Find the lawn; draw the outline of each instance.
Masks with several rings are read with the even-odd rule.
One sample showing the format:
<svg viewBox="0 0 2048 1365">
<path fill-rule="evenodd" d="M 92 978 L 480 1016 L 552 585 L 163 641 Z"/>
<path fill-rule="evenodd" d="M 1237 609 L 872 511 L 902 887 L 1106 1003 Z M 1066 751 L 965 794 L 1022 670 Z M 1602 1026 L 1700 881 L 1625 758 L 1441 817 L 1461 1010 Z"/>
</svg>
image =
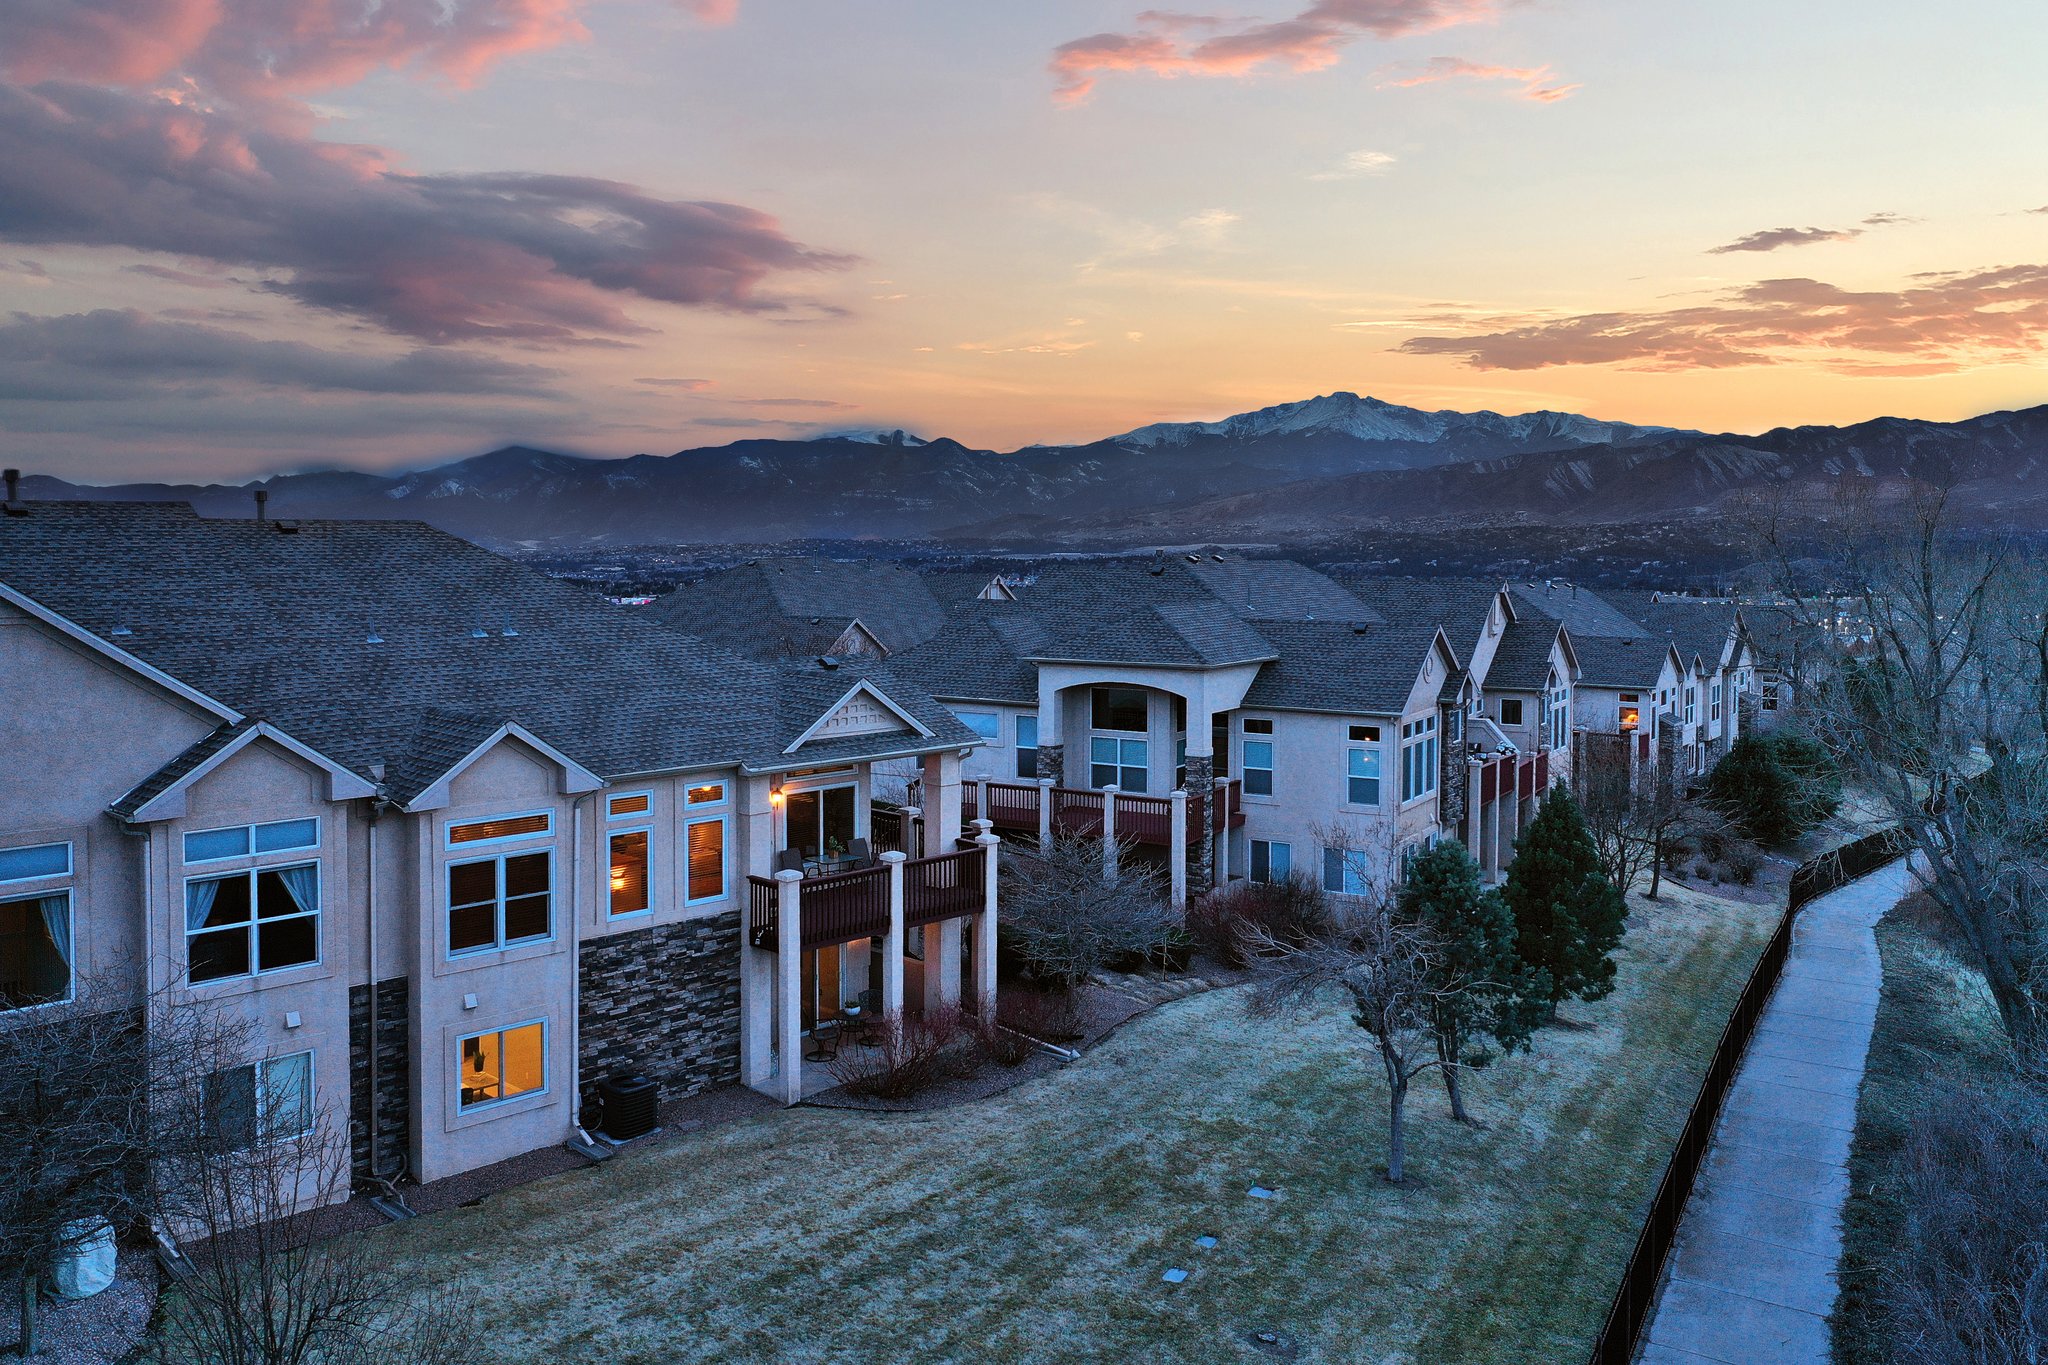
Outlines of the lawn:
<svg viewBox="0 0 2048 1365">
<path fill-rule="evenodd" d="M 882 1115 L 802 1108 L 735 1123 L 371 1235 L 426 1282 L 450 1284 L 482 1305 L 491 1360 L 1213 1361 L 1271 1359 L 1246 1341 L 1259 1328 L 1284 1333 L 1304 1360 L 1573 1362 L 1587 1350 L 1704 1063 L 1777 911 L 1673 888 L 1660 906 L 1636 901 L 1617 991 L 1540 1035 L 1536 1049 L 1474 1076 L 1470 1103 L 1486 1130 L 1452 1125 L 1438 1084 L 1421 1087 L 1410 1107 L 1409 1184 L 1384 1183 L 1384 1090 L 1358 1033 L 1335 1007 L 1298 1027 L 1248 1020 L 1238 989 L 1195 995 L 1136 1019 L 1078 1062 L 986 1101 L 926 1115 Z M 1253 1182 L 1281 1191 L 1277 1202 L 1246 1197 Z M 1192 1272 L 1179 1286 L 1160 1279 L 1175 1265 Z"/>
</svg>

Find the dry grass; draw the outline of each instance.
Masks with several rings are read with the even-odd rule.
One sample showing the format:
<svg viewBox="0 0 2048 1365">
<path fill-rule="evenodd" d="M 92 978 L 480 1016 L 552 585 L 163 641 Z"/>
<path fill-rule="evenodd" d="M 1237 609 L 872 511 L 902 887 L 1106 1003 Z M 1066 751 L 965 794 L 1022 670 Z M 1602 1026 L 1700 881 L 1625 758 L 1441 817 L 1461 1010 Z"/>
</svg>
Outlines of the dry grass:
<svg viewBox="0 0 2048 1365">
<path fill-rule="evenodd" d="M 1243 1016 L 1241 990 L 1221 990 L 1170 1004 L 1128 1026 L 1078 1063 L 980 1104 L 929 1114 L 885 1116 L 802 1109 L 764 1116 L 376 1234 L 425 1280 L 453 1281 L 487 1307 L 491 1360 L 1213 1361 L 1267 1359 L 1244 1342 L 1247 1331 L 1272 1327 L 1299 1341 L 1303 1360 L 1528 1362 L 1577 1359 L 1589 1345 L 1698 1076 L 1775 912 L 1675 888 L 1659 906 L 1637 901 L 1616 994 L 1566 1013 L 1587 1027 L 1544 1031 L 1535 1050 L 1475 1076 L 1471 1107 L 1493 1126 L 1480 1132 L 1450 1123 L 1439 1086 L 1422 1089 L 1411 1106 L 1409 1186 L 1384 1184 L 1383 1089 L 1350 1024 L 1334 1009 L 1301 1027 L 1259 1025 Z M 1254 1180 L 1285 1192 L 1279 1203 L 1246 1198 Z M 1184 1285 L 1161 1283 L 1170 1265 L 1192 1270 Z"/>
</svg>

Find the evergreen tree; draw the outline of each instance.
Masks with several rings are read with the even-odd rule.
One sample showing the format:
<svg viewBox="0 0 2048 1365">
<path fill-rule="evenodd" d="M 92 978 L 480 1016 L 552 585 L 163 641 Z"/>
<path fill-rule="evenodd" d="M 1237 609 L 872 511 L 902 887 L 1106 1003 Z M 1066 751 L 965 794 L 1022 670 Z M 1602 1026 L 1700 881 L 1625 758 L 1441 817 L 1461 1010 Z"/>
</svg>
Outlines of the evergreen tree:
<svg viewBox="0 0 2048 1365">
<path fill-rule="evenodd" d="M 1499 896 L 1482 886 L 1478 867 L 1460 842 L 1446 841 L 1414 858 L 1409 864 L 1397 905 L 1397 917 L 1426 931 L 1435 948 L 1430 968 L 1443 990 L 1430 1001 L 1437 1050 L 1455 1121 L 1469 1122 L 1458 1081 L 1462 1068 L 1483 1066 L 1491 1057 L 1478 1046 L 1490 1039 L 1505 1054 L 1527 1045 L 1531 1034 L 1549 1013 L 1551 1001 L 1549 975 L 1524 963 L 1518 952 L 1515 919 Z"/>
<path fill-rule="evenodd" d="M 1707 801 L 1737 825 L 1746 838 L 1772 847 L 1785 844 L 1832 815 L 1840 803 L 1840 781 L 1825 750 L 1807 737 L 1786 731 L 1760 735 L 1747 734 L 1739 737 L 1708 776 Z"/>
<path fill-rule="evenodd" d="M 1549 1014 L 1554 1017 L 1558 1003 L 1568 998 L 1597 999 L 1611 991 L 1616 970 L 1611 956 L 1625 931 L 1626 899 L 1601 872 L 1596 848 L 1587 831 L 1579 807 L 1562 785 L 1552 788 L 1528 829 L 1518 838 L 1502 896 L 1515 922 L 1517 950 L 1526 966 L 1549 974 Z"/>
</svg>

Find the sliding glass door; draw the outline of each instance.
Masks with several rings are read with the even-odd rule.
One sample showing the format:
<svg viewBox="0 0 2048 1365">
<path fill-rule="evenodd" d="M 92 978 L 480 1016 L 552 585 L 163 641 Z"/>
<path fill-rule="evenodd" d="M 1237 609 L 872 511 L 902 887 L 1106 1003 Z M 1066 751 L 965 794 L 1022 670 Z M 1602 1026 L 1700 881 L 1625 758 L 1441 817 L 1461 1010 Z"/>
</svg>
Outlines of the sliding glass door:
<svg viewBox="0 0 2048 1365">
<path fill-rule="evenodd" d="M 786 829 L 785 848 L 799 852 L 807 859 L 845 855 L 855 836 L 856 789 L 853 784 L 789 793 L 786 802 Z"/>
</svg>

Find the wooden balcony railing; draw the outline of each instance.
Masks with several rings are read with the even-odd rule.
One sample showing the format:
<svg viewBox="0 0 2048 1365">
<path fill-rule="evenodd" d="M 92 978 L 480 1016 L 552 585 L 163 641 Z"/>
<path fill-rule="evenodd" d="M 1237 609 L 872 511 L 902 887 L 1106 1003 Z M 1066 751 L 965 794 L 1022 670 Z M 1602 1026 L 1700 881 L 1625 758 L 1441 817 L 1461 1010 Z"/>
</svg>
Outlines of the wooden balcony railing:
<svg viewBox="0 0 2048 1365">
<path fill-rule="evenodd" d="M 788 883 L 797 889 L 803 948 L 807 949 L 887 934 L 890 920 L 890 877 L 887 863 Z M 904 915 L 907 928 L 982 911 L 985 903 L 985 849 L 978 845 L 964 850 L 904 861 Z M 782 881 L 750 875 L 748 935 L 752 946 L 771 950 L 777 947 Z"/>
<path fill-rule="evenodd" d="M 1036 836 L 1041 827 L 1040 809 L 1048 790 L 1034 783 L 964 782 L 962 790 L 962 825 L 978 818 L 989 818 L 996 830 L 1011 836 Z M 1171 797 L 1120 793 L 1116 796 L 1116 835 L 1143 844 L 1164 847 L 1171 839 Z M 1190 845 L 1200 844 L 1205 820 L 1215 833 L 1244 825 L 1241 782 L 1230 778 L 1219 786 L 1220 797 L 1197 791 L 1188 792 L 1186 838 Z M 1054 787 L 1050 789 L 1054 831 L 1099 837 L 1104 827 L 1105 794 L 1099 790 Z M 987 813 L 980 812 L 982 789 L 987 791 Z"/>
</svg>

